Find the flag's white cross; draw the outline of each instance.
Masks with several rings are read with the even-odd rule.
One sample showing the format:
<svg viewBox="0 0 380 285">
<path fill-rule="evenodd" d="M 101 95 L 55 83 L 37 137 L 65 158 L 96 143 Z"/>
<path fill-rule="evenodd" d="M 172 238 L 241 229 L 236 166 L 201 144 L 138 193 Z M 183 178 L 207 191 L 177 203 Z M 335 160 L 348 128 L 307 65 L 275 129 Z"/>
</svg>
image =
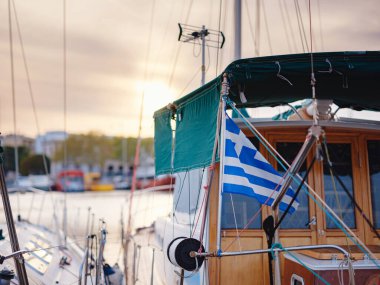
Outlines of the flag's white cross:
<svg viewBox="0 0 380 285">
<path fill-rule="evenodd" d="M 236 152 L 238 157 L 240 157 L 241 149 L 242 151 L 243 146 L 247 147 L 252 145 L 251 143 L 247 138 L 241 130 L 238 135 L 235 134 L 230 132 L 226 132 L 228 133 L 227 137 L 229 137 L 232 141 L 234 144 L 234 148 Z M 246 141 L 248 140 L 248 144 Z"/>
</svg>

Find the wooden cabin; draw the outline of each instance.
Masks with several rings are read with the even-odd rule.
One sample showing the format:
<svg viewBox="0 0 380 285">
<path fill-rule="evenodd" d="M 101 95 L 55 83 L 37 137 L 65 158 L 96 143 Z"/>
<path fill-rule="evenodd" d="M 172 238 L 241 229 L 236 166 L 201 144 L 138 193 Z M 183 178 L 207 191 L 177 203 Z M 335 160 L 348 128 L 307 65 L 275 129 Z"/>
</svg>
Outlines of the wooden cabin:
<svg viewBox="0 0 380 285">
<path fill-rule="evenodd" d="M 308 184 L 364 244 L 375 254 L 375 258 L 380 258 L 380 241 L 369 224 L 380 230 L 380 123 L 373 121 L 337 118 L 328 108 L 333 103 L 339 108 L 348 108 L 356 110 L 380 111 L 380 99 L 377 91 L 380 80 L 380 52 L 334 52 L 330 53 L 315 53 L 312 58 L 317 86 L 310 87 L 310 55 L 304 54 L 273 56 L 238 60 L 230 64 L 222 75 L 186 96 L 155 112 L 155 137 L 156 175 L 167 173 L 189 173 L 195 169 L 206 169 L 212 164 L 218 133 L 218 119 L 222 97 L 230 108 L 249 108 L 284 105 L 311 98 L 312 88 L 316 91 L 318 102 L 328 102 L 318 121 L 324 131 L 328 154 L 337 175 L 345 187 L 333 180 L 326 160 L 317 160 L 306 178 Z M 219 220 L 219 163 L 216 163 L 211 188 L 203 188 L 210 192 L 204 243 L 207 253 L 215 253 L 217 249 L 217 223 L 221 220 L 221 252 L 239 251 L 268 248 L 266 233 L 263 229 L 263 221 L 273 212 L 269 206 L 261 206 L 256 199 L 236 194 L 223 193 L 221 216 Z M 378 283 L 380 271 L 378 266 L 368 259 L 322 209 L 314 201 L 315 197 L 302 190 L 298 197 L 300 205 L 295 213 L 286 216 L 279 229 L 279 240 L 283 247 L 306 245 L 333 244 L 345 248 L 353 259 L 353 266 L 356 270 L 356 284 L 371 285 Z M 221 257 L 208 256 L 202 269 L 190 279 L 183 279 L 186 284 L 270 284 L 268 260 L 268 253 Z M 313 268 L 326 278 L 326 284 L 349 283 L 345 272 L 339 271 L 342 255 L 334 251 L 322 249 L 294 253 L 280 253 L 280 268 L 282 285 L 322 284 L 307 268 Z M 203 237 L 202 231 L 194 221 L 200 215 L 198 207 L 204 193 L 200 189 L 202 178 L 186 177 L 195 185 L 182 192 L 182 186 L 174 191 L 173 213 L 171 217 L 156 223 L 156 236 L 164 253 L 170 245 L 172 240 L 178 237 Z M 271 145 L 291 164 L 300 149 L 313 122 L 307 114 L 307 110 L 301 109 L 293 117 L 286 120 L 250 120 Z M 238 125 L 267 160 L 281 173 L 286 173 L 259 139 L 250 133 L 241 119 L 236 119 Z M 157 270 L 165 272 L 165 284 L 174 284 L 181 281 L 172 268 L 165 265 L 168 259 L 165 255 L 164 267 Z M 298 173 L 302 176 L 310 165 L 317 150 L 315 144 Z M 355 199 L 356 208 L 345 190 Z M 185 181 L 185 175 L 175 181 Z M 367 216 L 368 224 L 362 216 Z M 181 215 L 188 216 L 181 220 Z"/>
<path fill-rule="evenodd" d="M 337 172 L 344 173 L 342 177 L 347 186 L 366 215 L 371 218 L 376 228 L 380 229 L 380 202 L 379 198 L 380 172 L 380 124 L 350 120 L 349 122 L 329 122 L 321 123 L 326 133 L 331 159 L 337 166 Z M 343 232 L 332 223 L 322 210 L 317 207 L 314 201 L 304 193 L 300 193 L 300 207 L 293 215 L 287 217 L 279 232 L 280 240 L 284 247 L 289 246 L 325 244 L 331 244 L 340 245 L 349 250 L 356 261 L 364 261 L 368 268 L 375 267 L 369 272 L 357 274 L 356 284 L 379 284 L 366 282 L 375 276 L 380 276 L 380 272 L 346 236 Z M 209 284 L 269 284 L 268 255 L 264 254 L 217 258 L 209 258 Z M 252 123 L 281 154 L 290 164 L 294 158 L 305 140 L 310 121 L 288 121 L 282 122 Z M 230 200 L 226 199 L 222 215 L 225 222 L 222 226 L 222 250 L 234 242 L 227 250 L 233 251 L 259 249 L 268 248 L 266 236 L 261 224 L 267 216 L 271 214 L 271 209 L 266 206 L 259 217 L 240 235 L 240 241 L 236 240 L 236 229 Z M 380 241 L 365 222 L 360 213 L 349 201 L 342 188 L 336 185 L 338 194 L 344 207 L 343 219 L 360 239 L 364 241 L 380 259 Z M 339 207 L 334 201 L 334 191 L 331 184 L 331 177 L 325 161 L 317 161 L 307 178 L 307 182 L 323 199 L 338 213 Z M 293 260 L 284 258 L 282 253 L 281 261 L 282 284 L 323 284 L 324 283 L 312 283 L 313 274 Z M 239 228 L 244 228 L 255 211 L 261 206 L 249 197 L 237 197 L 234 207 L 236 217 Z M 305 256 L 313 258 L 317 263 L 339 259 L 329 271 L 334 272 L 329 283 L 338 284 L 336 274 L 342 255 L 335 251 L 328 250 L 302 252 Z M 217 203 L 210 203 L 210 251 L 216 250 L 216 231 Z M 263 155 L 275 165 L 277 164 L 260 142 L 245 130 L 246 135 L 251 139 Z M 306 164 L 300 171 L 304 173 L 314 154 L 315 149 L 309 153 Z M 218 193 L 217 189 L 211 189 L 211 201 L 216 201 Z M 294 272 L 298 272 L 299 278 L 290 283 Z M 214 188 L 218 187 L 218 175 L 214 175 Z"/>
</svg>

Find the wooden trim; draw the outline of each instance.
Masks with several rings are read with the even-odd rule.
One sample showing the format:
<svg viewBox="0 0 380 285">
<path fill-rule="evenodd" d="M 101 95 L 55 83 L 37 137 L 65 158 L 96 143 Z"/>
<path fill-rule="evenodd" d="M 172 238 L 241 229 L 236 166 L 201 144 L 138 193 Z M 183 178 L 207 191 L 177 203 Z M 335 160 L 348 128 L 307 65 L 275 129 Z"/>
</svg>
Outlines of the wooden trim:
<svg viewBox="0 0 380 285">
<path fill-rule="evenodd" d="M 360 145 L 361 157 L 363 158 L 362 165 L 362 169 L 361 175 L 363 182 L 363 189 L 362 193 L 363 203 L 363 209 L 365 213 L 372 223 L 374 223 L 373 211 L 372 206 L 372 202 L 371 187 L 369 169 L 369 159 L 367 143 L 370 140 L 380 140 L 380 135 L 367 134 L 360 136 Z M 369 225 L 365 221 L 364 225 L 365 241 L 367 244 L 374 245 L 379 244 L 379 240 L 372 230 Z M 380 232 L 380 229 L 377 230 Z"/>
<path fill-rule="evenodd" d="M 350 145 L 351 153 L 352 171 L 353 189 L 354 197 L 359 206 L 362 207 L 362 201 L 361 186 L 360 169 L 357 157 L 358 157 L 358 142 L 357 137 L 351 136 L 346 137 L 344 136 L 336 136 L 335 134 L 331 134 L 327 137 L 328 143 L 341 143 Z M 364 236 L 363 220 L 359 218 L 361 213 L 355 208 L 355 223 L 356 227 L 351 229 L 359 238 L 363 240 Z M 338 229 L 328 229 L 326 223 L 324 229 L 326 238 L 333 237 L 340 237 L 346 238 L 345 234 Z M 323 165 L 321 162 L 321 169 L 320 176 L 322 189 L 324 189 L 323 170 Z M 327 214 L 323 213 L 324 220 L 326 221 L 326 215 Z M 342 240 L 342 244 L 346 244 L 347 241 Z M 323 197 L 325 200 L 324 192 L 323 190 Z"/>
<path fill-rule="evenodd" d="M 218 205 L 217 201 L 219 200 L 219 192 L 218 194 L 219 186 L 219 175 L 220 165 L 218 162 L 215 166 L 214 174 L 210 190 L 209 203 L 209 238 L 208 247 L 210 252 L 217 250 L 216 245 L 217 228 L 218 212 Z M 216 285 L 220 284 L 219 280 L 220 276 L 220 262 L 219 258 L 208 258 L 209 272 L 209 285 Z"/>
<path fill-rule="evenodd" d="M 354 194 L 357 202 L 372 220 L 372 211 L 368 159 L 368 153 L 366 143 L 368 139 L 380 139 L 380 131 L 363 131 L 333 128 L 324 128 L 327 133 L 328 142 L 339 143 L 349 143 L 351 148 Z M 269 284 L 267 262 L 267 254 L 258 256 L 229 258 L 208 258 L 209 284 Z M 309 215 L 317 217 L 317 225 L 308 230 L 300 229 L 280 229 L 280 237 L 284 245 L 315 244 L 321 244 L 330 242 L 338 244 L 346 244 L 346 237 L 340 230 L 326 229 L 325 215 L 309 197 Z M 215 251 L 217 226 L 219 175 L 219 164 L 217 164 L 210 193 L 209 216 L 209 251 Z M 300 127 L 296 128 L 280 128 L 260 129 L 260 131 L 273 146 L 275 142 L 304 142 L 308 127 Z M 240 239 L 243 249 L 267 248 L 265 232 L 261 229 L 248 229 L 240 234 Z M 313 169 L 308 178 L 308 184 L 324 199 L 323 180 L 323 166 L 322 162 L 316 162 Z M 379 242 L 356 210 L 355 214 L 356 220 L 356 228 L 352 230 L 367 244 L 378 244 Z M 236 229 L 224 229 L 222 235 L 222 248 L 226 247 L 236 236 Z M 261 143 L 259 151 L 272 163 L 275 161 Z M 270 207 L 262 207 L 262 221 L 271 213 Z M 247 272 L 252 273 L 242 277 L 238 271 L 243 268 Z M 238 243 L 234 243 L 228 250 L 238 250 Z M 310 164 L 313 153 L 309 153 L 306 164 Z M 325 231 L 321 236 L 319 231 Z"/>
</svg>

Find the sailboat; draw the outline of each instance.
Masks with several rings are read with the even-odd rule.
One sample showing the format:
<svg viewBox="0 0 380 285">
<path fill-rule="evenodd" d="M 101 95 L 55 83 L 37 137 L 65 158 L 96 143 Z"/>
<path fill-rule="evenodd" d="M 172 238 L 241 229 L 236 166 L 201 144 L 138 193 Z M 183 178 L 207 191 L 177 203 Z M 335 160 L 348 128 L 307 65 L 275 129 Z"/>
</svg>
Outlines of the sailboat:
<svg viewBox="0 0 380 285">
<path fill-rule="evenodd" d="M 337 112 L 345 108 L 362 111 L 380 112 L 380 99 L 372 92 L 380 78 L 380 55 L 379 51 L 335 52 L 316 53 L 312 51 L 308 53 L 238 59 L 230 64 L 218 77 L 201 87 L 155 112 L 155 152 L 156 174 L 176 174 L 172 214 L 168 217 L 160 218 L 155 223 L 156 260 L 155 271 L 161 284 L 378 284 L 380 277 L 380 253 L 379 214 L 380 206 L 378 196 L 380 125 L 378 121 L 340 117 Z M 271 107 L 288 105 L 289 111 L 274 118 L 258 119 L 247 117 L 243 112 L 245 108 Z"/>
<path fill-rule="evenodd" d="M 0 191 L 4 213 L 6 218 L 6 224 L 0 224 L 0 284 L 15 284 L 20 285 L 37 284 L 41 285 L 62 284 L 122 284 L 122 271 L 116 266 L 112 267 L 105 263 L 104 255 L 104 249 L 107 238 L 106 223 L 102 221 L 99 231 L 94 233 L 90 226 L 90 210 L 87 223 L 87 228 L 84 238 L 85 244 L 80 246 L 77 242 L 67 236 L 67 224 L 63 223 L 63 230 L 60 229 L 55 213 L 52 218 L 56 227 L 54 230 L 32 222 L 19 215 L 15 222 L 8 192 L 3 165 L 3 150 L 0 142 Z M 12 33 L 11 1 L 8 1 L 8 7 L 11 59 L 12 97 L 15 101 L 14 82 L 13 53 Z M 15 145 L 16 183 L 17 187 L 18 164 L 17 139 Z M 14 134 L 16 139 L 16 117 L 14 108 Z M 13 2 L 13 8 L 16 16 L 16 9 Z M 19 35 L 21 40 L 21 34 L 18 26 Z M 24 62 L 26 56 L 23 54 Z M 41 206 L 40 212 L 44 210 Z"/>
<path fill-rule="evenodd" d="M 156 239 L 166 259 L 165 282 L 172 285 L 176 280 L 200 284 L 306 284 L 377 284 L 380 272 L 379 206 L 378 193 L 380 126 L 379 121 L 339 118 L 331 111 L 333 103 L 339 108 L 380 111 L 380 101 L 372 93 L 380 77 L 380 52 L 342 52 L 314 53 L 310 62 L 310 54 L 299 54 L 242 59 L 231 63 L 219 77 L 175 102 L 176 109 L 163 108 L 155 112 L 156 174 L 179 172 L 182 182 L 174 191 L 174 211 L 171 217 L 156 222 Z M 272 198 L 273 202 L 261 206 L 256 195 L 245 195 L 238 191 L 225 191 L 226 161 L 223 123 L 225 119 L 224 105 L 240 118 L 233 120 L 240 131 L 239 136 L 246 135 L 266 161 L 271 161 L 283 179 Z M 312 98 L 311 113 L 307 116 L 294 108 L 294 118 L 285 120 L 258 120 L 244 117 L 239 108 L 283 105 Z M 278 208 L 275 204 L 284 203 L 283 196 L 291 185 L 294 192 L 299 187 L 298 208 L 291 216 Z M 261 178 L 250 176 L 247 164 L 243 178 L 252 181 L 251 192 L 259 192 Z M 310 64 L 315 70 L 317 98 L 310 96 Z M 242 186 L 241 177 L 230 178 L 229 182 Z M 170 122 L 174 117 L 176 126 L 174 138 Z M 187 181 L 195 181 L 191 187 L 186 187 Z"/>
</svg>

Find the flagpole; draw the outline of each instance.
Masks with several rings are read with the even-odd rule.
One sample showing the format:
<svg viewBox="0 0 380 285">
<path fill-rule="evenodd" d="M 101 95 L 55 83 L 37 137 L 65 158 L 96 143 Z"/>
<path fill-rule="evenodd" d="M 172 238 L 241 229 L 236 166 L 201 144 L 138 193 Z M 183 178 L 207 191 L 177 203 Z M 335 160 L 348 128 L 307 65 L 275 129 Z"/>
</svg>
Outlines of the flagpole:
<svg viewBox="0 0 380 285">
<path fill-rule="evenodd" d="M 225 145 L 225 138 L 226 118 L 225 114 L 226 104 L 226 96 L 228 96 L 229 88 L 227 78 L 227 73 L 223 74 L 223 79 L 221 91 L 222 108 L 221 117 L 221 121 L 220 144 L 220 157 L 219 180 L 219 190 L 218 209 L 217 232 L 217 254 L 219 255 L 221 252 L 221 227 L 222 205 L 222 198 L 223 176 L 224 167 Z"/>
</svg>

